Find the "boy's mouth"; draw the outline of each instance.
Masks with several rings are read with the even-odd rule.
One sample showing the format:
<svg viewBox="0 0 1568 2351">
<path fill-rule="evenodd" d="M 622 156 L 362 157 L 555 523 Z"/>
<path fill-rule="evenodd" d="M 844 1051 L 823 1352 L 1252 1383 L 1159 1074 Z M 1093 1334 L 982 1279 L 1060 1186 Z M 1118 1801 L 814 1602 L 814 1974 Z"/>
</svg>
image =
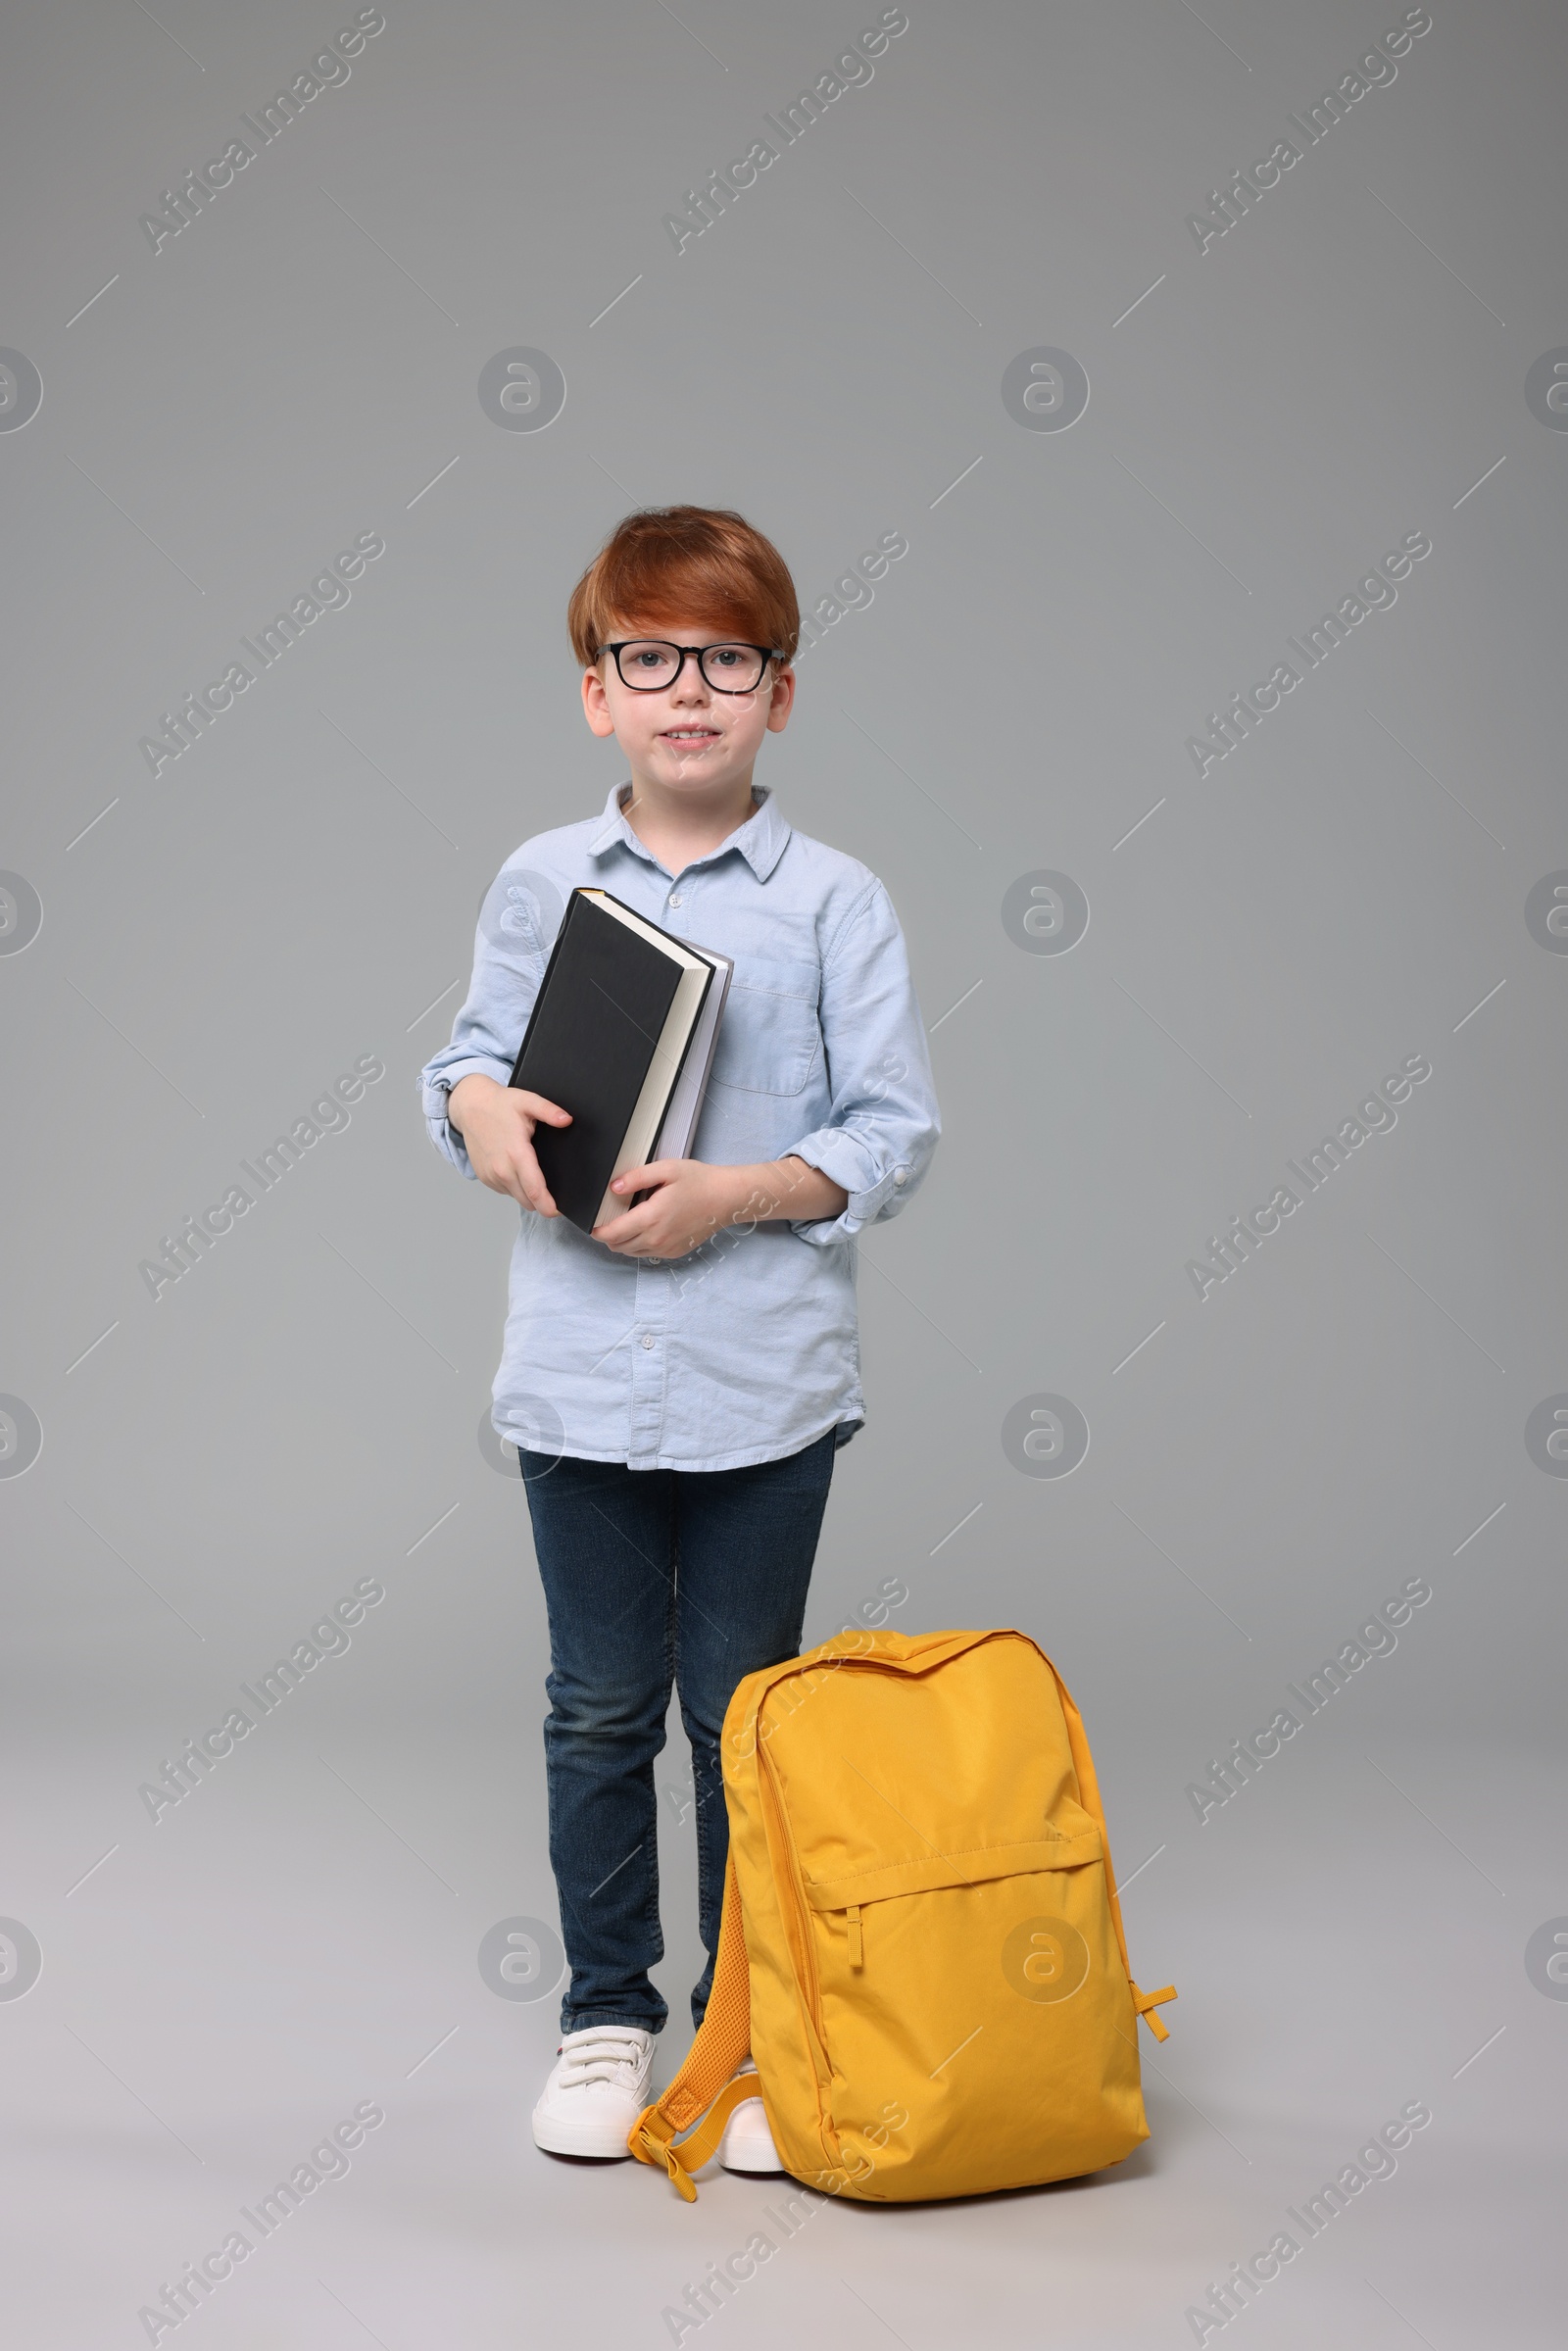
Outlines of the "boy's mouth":
<svg viewBox="0 0 1568 2351">
<path fill-rule="evenodd" d="M 687 746 L 707 743 L 718 740 L 718 731 L 710 728 L 696 727 L 662 730 L 661 739 Z"/>
</svg>

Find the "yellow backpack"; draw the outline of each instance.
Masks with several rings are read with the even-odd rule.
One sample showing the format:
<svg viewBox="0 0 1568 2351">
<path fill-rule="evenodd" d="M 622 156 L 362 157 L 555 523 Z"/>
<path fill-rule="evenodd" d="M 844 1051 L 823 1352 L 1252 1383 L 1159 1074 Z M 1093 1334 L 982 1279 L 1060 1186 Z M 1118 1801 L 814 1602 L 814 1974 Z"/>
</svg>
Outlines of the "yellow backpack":
<svg viewBox="0 0 1568 2351">
<path fill-rule="evenodd" d="M 1141 2091 L 1136 2017 L 1168 2038 L 1154 2008 L 1175 1997 L 1173 1986 L 1146 1994 L 1132 1982 L 1094 1767 L 1079 1713 L 1051 1662 L 1029 1637 L 1004 1629 L 906 1635 L 853 1631 L 741 1681 L 725 1715 L 722 1760 L 731 1841 L 714 1980 L 705 2020 L 681 2072 L 628 2134 L 631 2154 L 665 2171 L 688 2202 L 735 2104 L 760 2092 L 781 2162 L 800 2181 L 863 2200 L 893 2202 L 965 2195 L 1080 2176 L 1119 2162 L 1149 2134 Z M 758 2074 L 730 2080 L 749 2051 Z"/>
</svg>

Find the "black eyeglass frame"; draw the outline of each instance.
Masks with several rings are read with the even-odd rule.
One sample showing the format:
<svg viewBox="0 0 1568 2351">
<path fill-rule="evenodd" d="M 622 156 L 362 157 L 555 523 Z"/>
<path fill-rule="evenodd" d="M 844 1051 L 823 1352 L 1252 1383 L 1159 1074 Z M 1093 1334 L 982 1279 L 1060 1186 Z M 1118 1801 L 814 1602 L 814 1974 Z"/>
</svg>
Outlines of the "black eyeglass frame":
<svg viewBox="0 0 1568 2351">
<path fill-rule="evenodd" d="M 629 691 L 645 693 L 670 690 L 680 680 L 688 654 L 696 657 L 700 674 L 710 690 L 732 695 L 758 692 L 761 684 L 761 676 L 751 686 L 744 688 L 725 688 L 715 682 L 707 671 L 705 656 L 732 645 L 741 646 L 762 656 L 764 666 L 768 661 L 783 661 L 782 653 L 775 648 L 727 639 L 706 647 L 677 645 L 671 640 L 661 640 L 644 637 L 604 645 L 600 650 L 613 656 L 618 678 Z M 646 645 L 667 645 L 681 656 L 673 678 L 654 685 L 638 685 L 625 677 L 620 659 L 622 653 L 633 644 Z"/>
</svg>

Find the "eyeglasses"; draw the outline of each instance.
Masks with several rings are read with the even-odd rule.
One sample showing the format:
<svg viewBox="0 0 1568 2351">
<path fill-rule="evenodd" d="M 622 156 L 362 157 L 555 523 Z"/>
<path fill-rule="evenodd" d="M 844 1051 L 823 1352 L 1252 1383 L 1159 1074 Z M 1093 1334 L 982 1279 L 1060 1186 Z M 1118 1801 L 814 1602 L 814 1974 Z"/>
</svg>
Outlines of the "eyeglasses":
<svg viewBox="0 0 1568 2351">
<path fill-rule="evenodd" d="M 602 650 L 612 654 L 621 682 L 635 692 L 655 692 L 672 687 L 682 672 L 687 655 L 695 656 L 704 681 L 714 691 L 735 694 L 755 691 L 770 659 L 783 659 L 771 648 L 741 643 L 725 643 L 700 647 L 644 639 L 606 645 Z"/>
</svg>

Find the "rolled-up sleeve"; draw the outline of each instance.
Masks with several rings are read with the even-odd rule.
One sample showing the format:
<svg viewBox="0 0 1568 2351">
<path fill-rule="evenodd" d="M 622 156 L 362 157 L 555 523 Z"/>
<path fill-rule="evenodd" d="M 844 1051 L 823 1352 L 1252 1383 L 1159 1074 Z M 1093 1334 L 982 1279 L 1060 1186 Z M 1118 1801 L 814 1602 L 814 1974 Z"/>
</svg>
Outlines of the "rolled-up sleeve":
<svg viewBox="0 0 1568 2351">
<path fill-rule="evenodd" d="M 922 1182 L 941 1131 L 927 1043 L 901 928 L 887 890 L 876 880 L 853 906 L 824 955 L 818 1010 L 832 1102 L 829 1119 L 787 1149 L 840 1185 L 849 1196 L 845 1211 L 833 1218 L 789 1221 L 795 1234 L 820 1247 L 855 1237 L 864 1226 L 897 1215 Z"/>
<path fill-rule="evenodd" d="M 482 1072 L 503 1085 L 510 1080 L 546 963 L 547 950 L 537 899 L 523 878 L 511 882 L 505 866 L 485 898 L 475 934 L 473 966 L 467 998 L 456 1018 L 450 1042 L 425 1064 L 418 1077 L 423 1111 L 432 1144 L 468 1179 L 476 1180 L 463 1138 L 448 1116 L 450 1090 L 466 1075 Z"/>
</svg>

